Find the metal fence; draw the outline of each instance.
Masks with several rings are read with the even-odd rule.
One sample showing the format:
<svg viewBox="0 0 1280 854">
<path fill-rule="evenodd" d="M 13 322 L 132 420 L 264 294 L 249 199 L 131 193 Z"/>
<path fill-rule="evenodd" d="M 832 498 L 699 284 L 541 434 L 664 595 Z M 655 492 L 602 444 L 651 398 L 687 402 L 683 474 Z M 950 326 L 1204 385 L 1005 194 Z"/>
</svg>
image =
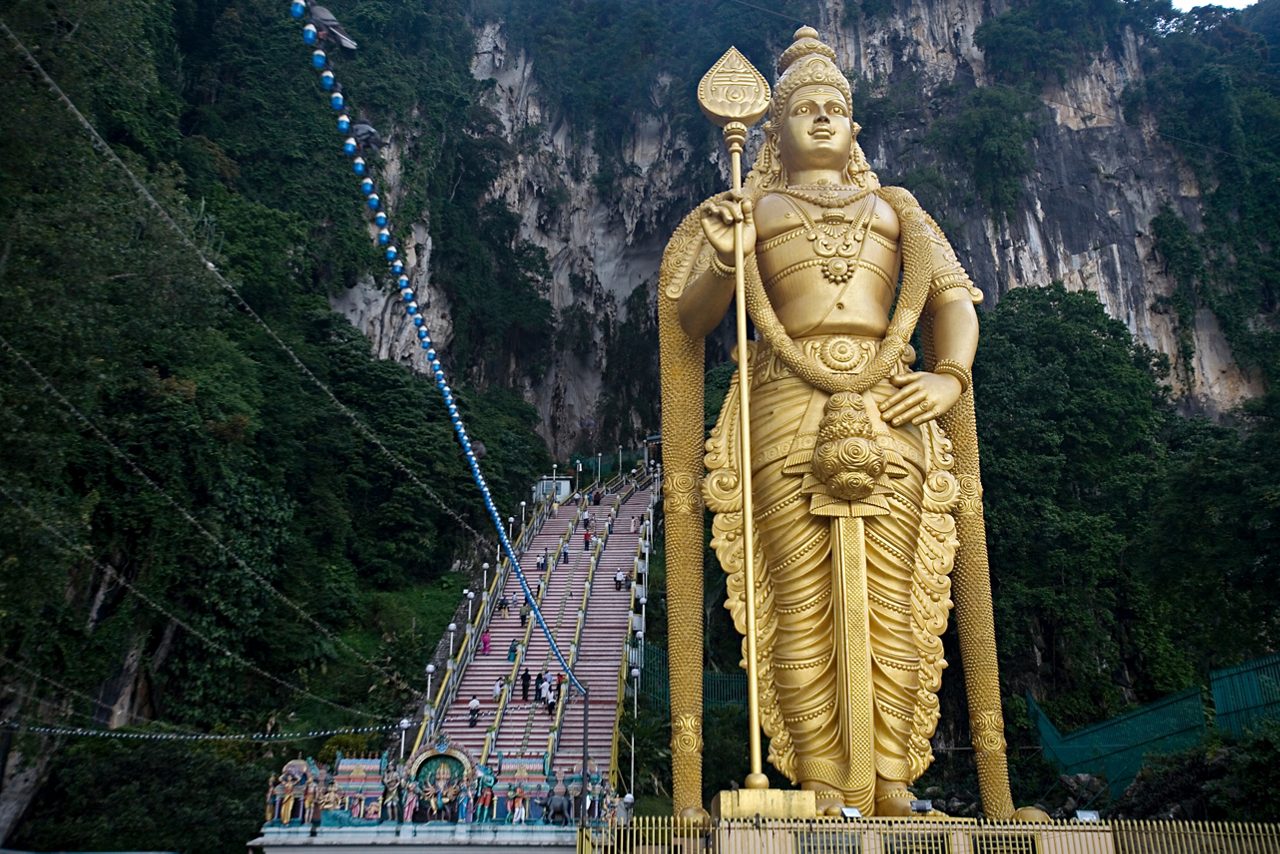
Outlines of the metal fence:
<svg viewBox="0 0 1280 854">
<path fill-rule="evenodd" d="M 609 852 L 619 854 L 656 854 L 660 852 L 749 854 L 1201 854 L 1280 854 L 1280 825 L 1135 821 L 1100 822 L 992 823 L 960 819 L 824 819 L 809 821 L 722 821 L 703 826 L 674 817 L 636 817 L 629 822 L 580 829 L 577 840 L 578 853 Z"/>
<path fill-rule="evenodd" d="M 641 679 L 641 694 L 645 702 L 660 706 L 669 704 L 669 665 L 667 649 L 653 644 L 646 644 Z M 746 705 L 746 674 L 741 672 L 727 673 L 704 671 L 703 680 L 704 707 Z"/>
<path fill-rule="evenodd" d="M 1216 726 L 1220 731 L 1240 738 L 1263 721 L 1280 719 L 1280 653 L 1253 660 L 1235 667 L 1216 670 L 1211 672 L 1211 689 L 1216 710 Z"/>
<path fill-rule="evenodd" d="M 1061 734 L 1029 694 L 1027 700 L 1029 713 L 1039 733 L 1045 756 L 1069 774 L 1083 772 L 1105 775 L 1113 797 L 1118 797 L 1135 778 L 1147 755 L 1174 753 L 1194 747 L 1204 741 L 1206 720 L 1200 688 L 1193 688 L 1164 698 L 1157 702 L 1066 735 Z"/>
</svg>

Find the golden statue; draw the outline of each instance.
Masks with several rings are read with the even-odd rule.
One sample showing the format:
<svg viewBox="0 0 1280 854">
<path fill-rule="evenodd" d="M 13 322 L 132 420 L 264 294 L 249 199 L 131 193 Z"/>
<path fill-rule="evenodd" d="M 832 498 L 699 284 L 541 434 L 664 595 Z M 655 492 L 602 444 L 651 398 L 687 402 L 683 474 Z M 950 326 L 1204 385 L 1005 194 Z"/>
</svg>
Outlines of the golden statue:
<svg viewBox="0 0 1280 854">
<path fill-rule="evenodd" d="M 760 78 L 757 111 L 749 107 L 752 67 L 732 49 L 704 79 L 699 98 L 712 118 L 756 120 L 769 108 L 763 145 L 742 188 L 709 199 L 682 222 L 663 255 L 659 293 L 675 809 L 686 816 L 701 812 L 702 503 L 714 512 L 712 545 L 728 574 L 729 602 L 754 690 L 750 712 L 770 738 L 769 761 L 796 784 L 814 792 L 819 813 L 835 814 L 848 805 L 869 816 L 909 814 L 912 784 L 931 763 L 943 659 L 942 637 L 954 597 L 984 809 L 990 819 L 1014 816 L 1005 758 L 970 373 L 979 333 L 974 304 L 981 299 L 938 226 L 904 189 L 881 187 L 857 142 L 849 83 L 814 30 L 805 26 L 782 55 L 772 103 Z M 704 337 L 717 327 L 734 297 L 737 276 L 758 337 L 750 345 L 747 390 L 736 375 L 710 439 L 703 444 Z M 747 479 L 755 597 L 747 614 L 743 479 Z M 734 157 L 735 186 L 745 125 L 736 120 L 724 129 Z M 753 769 L 747 788 L 768 786 L 758 767 L 758 731 L 753 727 Z M 910 338 L 918 330 L 926 369 L 916 372 Z M 738 395 L 751 399 L 744 434 Z M 750 468 L 743 473 L 742 448 L 749 448 Z"/>
</svg>

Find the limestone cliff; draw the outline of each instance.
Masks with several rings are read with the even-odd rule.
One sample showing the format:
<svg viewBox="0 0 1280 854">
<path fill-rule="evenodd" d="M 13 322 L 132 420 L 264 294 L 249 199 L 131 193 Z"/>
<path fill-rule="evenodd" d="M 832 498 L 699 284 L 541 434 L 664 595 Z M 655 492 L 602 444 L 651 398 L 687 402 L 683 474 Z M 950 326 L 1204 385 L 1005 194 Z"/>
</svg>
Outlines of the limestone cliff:
<svg viewBox="0 0 1280 854">
<path fill-rule="evenodd" d="M 1097 294 L 1111 315 L 1125 322 L 1138 340 L 1171 357 L 1175 390 L 1186 408 L 1220 412 L 1261 391 L 1260 384 L 1239 369 L 1211 311 L 1200 310 L 1192 330 L 1178 330 L 1176 315 L 1166 307 L 1175 286 L 1154 256 L 1149 223 L 1165 204 L 1195 226 L 1200 217 L 1200 187 L 1152 122 L 1126 123 L 1120 104 L 1124 89 L 1142 76 L 1139 39 L 1128 32 L 1122 42 L 1101 52 L 1084 68 L 1039 93 L 1046 116 L 1032 142 L 1033 167 L 1012 213 L 995 213 L 974 199 L 946 199 L 935 211 L 990 305 L 1010 288 L 1043 285 L 1054 279 Z M 515 153 L 491 191 L 521 217 L 521 237 L 545 249 L 552 269 L 546 296 L 561 317 L 573 310 L 588 318 L 591 342 L 586 352 L 557 347 L 549 371 L 523 390 L 543 416 L 544 436 L 557 454 L 634 439 L 653 426 L 633 407 L 614 435 L 602 435 L 598 418 L 603 385 L 611 372 L 606 360 L 608 338 L 626 318 L 625 303 L 636 287 L 647 287 L 650 306 L 663 245 L 682 214 L 724 179 L 725 165 L 716 155 L 702 157 L 661 111 L 633 115 L 612 182 L 600 181 L 601 158 L 588 131 L 573 127 L 540 89 L 534 71 L 539 58 L 509 46 L 503 22 L 491 20 L 478 28 L 472 69 L 477 79 L 494 81 L 484 97 Z M 888 13 L 869 17 L 845 6 L 847 0 L 824 0 L 818 25 L 862 97 L 874 97 L 910 80 L 925 103 L 945 86 L 993 86 L 973 34 L 985 18 L 1003 8 L 954 0 L 897 0 Z M 369 286 L 335 304 L 371 336 L 379 355 L 404 358 L 413 347 L 389 296 Z M 883 181 L 892 182 L 920 165 L 948 168 L 920 150 L 921 126 L 866 127 L 860 140 Z M 420 225 L 414 276 L 420 293 L 432 293 L 425 268 L 431 239 Z M 437 294 L 428 299 L 436 339 L 448 341 L 449 311 Z M 694 82 L 659 74 L 652 80 L 654 104 L 672 86 L 693 92 Z M 1190 335 L 1192 364 L 1179 364 L 1179 334 Z M 779 43 L 791 34 L 780 21 Z"/>
</svg>

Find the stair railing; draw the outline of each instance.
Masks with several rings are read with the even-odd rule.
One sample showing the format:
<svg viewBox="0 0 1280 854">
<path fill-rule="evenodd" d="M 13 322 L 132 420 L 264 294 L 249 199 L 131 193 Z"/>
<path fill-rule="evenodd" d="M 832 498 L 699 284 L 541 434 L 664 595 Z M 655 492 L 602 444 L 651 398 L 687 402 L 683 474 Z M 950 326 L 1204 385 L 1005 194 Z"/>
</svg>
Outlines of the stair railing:
<svg viewBox="0 0 1280 854">
<path fill-rule="evenodd" d="M 486 764 L 493 748 L 510 700 L 518 673 L 525 657 L 536 620 L 532 616 L 526 621 L 525 632 L 517 652 L 516 660 L 513 664 L 503 689 L 494 721 L 486 731 L 485 738 L 480 760 L 480 764 Z M 549 560 L 540 579 L 539 587 L 534 591 L 535 601 L 540 608 L 549 584 L 550 575 L 555 564 L 555 560 Z M 557 549 L 563 549 L 577 523 L 577 516 L 573 523 L 569 525 L 557 544 Z"/>
</svg>

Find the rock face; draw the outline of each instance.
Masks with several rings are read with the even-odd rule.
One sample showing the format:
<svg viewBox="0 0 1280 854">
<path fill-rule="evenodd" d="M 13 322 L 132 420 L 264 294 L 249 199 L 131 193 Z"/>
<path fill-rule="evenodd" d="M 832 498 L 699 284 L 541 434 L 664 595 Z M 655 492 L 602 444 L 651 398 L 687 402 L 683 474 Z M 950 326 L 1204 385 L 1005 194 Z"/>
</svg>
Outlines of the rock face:
<svg viewBox="0 0 1280 854">
<path fill-rule="evenodd" d="M 1261 392 L 1261 386 L 1238 368 L 1212 313 L 1201 311 L 1188 333 L 1195 347 L 1191 365 L 1179 364 L 1177 318 L 1162 306 L 1176 288 L 1153 253 L 1150 222 L 1164 204 L 1170 205 L 1195 228 L 1200 220 L 1200 190 L 1192 175 L 1151 123 L 1128 125 L 1120 112 L 1124 87 L 1141 78 L 1140 45 L 1131 34 L 1067 80 L 1040 93 L 1049 118 L 1033 141 L 1034 166 L 1014 213 L 997 216 L 973 200 L 937 214 L 951 226 L 949 236 L 990 305 L 1011 288 L 1043 285 L 1060 278 L 1070 289 L 1094 291 L 1112 316 L 1123 321 L 1139 341 L 1169 356 L 1174 368 L 1174 389 L 1187 407 L 1217 413 Z M 590 354 L 557 352 L 548 373 L 524 391 L 542 414 L 544 437 L 559 454 L 615 439 L 595 435 L 608 334 L 625 316 L 626 299 L 642 285 L 652 306 L 662 248 L 681 216 L 701 199 L 691 188 L 712 188 L 725 181 L 725 163 L 693 156 L 693 147 L 659 114 L 634 116 L 614 192 L 603 196 L 596 180 L 601 163 L 588 135 L 574 130 L 541 94 L 533 74 L 536 57 L 508 47 L 501 22 L 487 22 L 477 31 L 473 75 L 496 82 L 484 97 L 517 153 L 491 190 L 522 218 L 521 237 L 547 250 L 553 272 L 546 296 L 558 313 L 577 306 L 591 321 L 594 350 Z M 943 84 L 990 86 L 973 34 L 987 15 L 1002 12 L 1003 3 L 978 4 L 957 0 L 898 0 L 890 13 L 870 19 L 843 7 L 848 0 L 825 0 L 818 27 L 861 92 L 879 93 L 906 79 L 919 81 L 925 100 Z M 369 287 L 334 303 L 366 332 L 380 356 L 398 358 L 412 350 L 413 342 L 388 296 Z M 919 155 L 906 141 L 921 128 L 867 128 L 861 139 L 873 166 L 886 181 L 918 164 Z M 438 340 L 447 341 L 450 327 L 447 308 L 425 274 L 431 239 L 421 226 L 414 275 L 419 294 L 428 294 L 429 318 Z M 692 91 L 695 82 L 656 77 L 655 94 L 674 86 Z"/>
</svg>

